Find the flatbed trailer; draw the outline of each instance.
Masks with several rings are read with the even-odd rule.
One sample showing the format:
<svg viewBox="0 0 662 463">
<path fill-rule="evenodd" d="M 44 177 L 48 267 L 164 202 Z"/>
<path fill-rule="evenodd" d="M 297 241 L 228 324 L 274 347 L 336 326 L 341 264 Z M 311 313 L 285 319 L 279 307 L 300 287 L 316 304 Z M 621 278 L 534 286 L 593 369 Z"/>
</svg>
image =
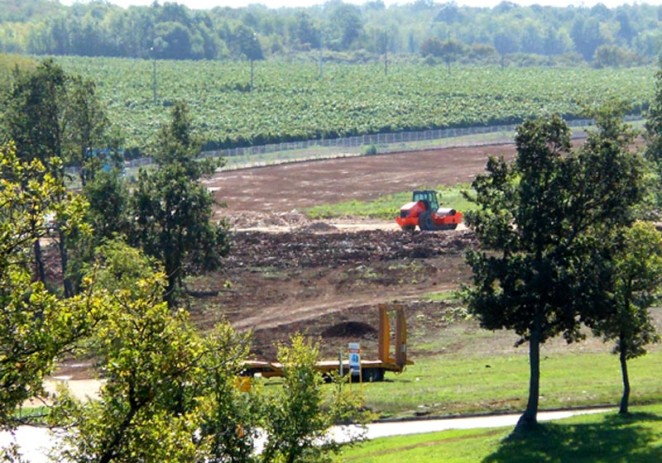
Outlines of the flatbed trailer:
<svg viewBox="0 0 662 463">
<path fill-rule="evenodd" d="M 379 306 L 379 319 L 378 360 L 360 360 L 360 380 L 366 382 L 383 381 L 386 372 L 400 373 L 404 370 L 405 366 L 414 363 L 407 359 L 407 344 L 406 321 L 403 308 L 400 304 L 391 306 L 383 304 Z M 245 362 L 244 376 L 261 376 L 267 378 L 283 376 L 285 367 L 281 363 L 269 361 L 250 360 Z M 335 372 L 343 375 L 349 373 L 350 369 L 349 359 L 325 360 L 317 362 L 316 369 L 325 375 Z M 395 336 L 395 354 L 391 357 L 391 338 L 389 312 L 394 312 L 396 317 Z"/>
</svg>

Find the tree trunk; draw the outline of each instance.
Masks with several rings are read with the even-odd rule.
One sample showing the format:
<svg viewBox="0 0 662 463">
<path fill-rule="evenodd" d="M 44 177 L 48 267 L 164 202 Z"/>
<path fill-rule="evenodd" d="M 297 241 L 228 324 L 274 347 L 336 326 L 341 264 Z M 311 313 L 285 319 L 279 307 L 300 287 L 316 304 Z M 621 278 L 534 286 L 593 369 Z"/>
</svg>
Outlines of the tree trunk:
<svg viewBox="0 0 662 463">
<path fill-rule="evenodd" d="M 66 246 L 66 238 L 61 231 L 59 234 L 59 250 L 61 262 L 61 269 L 62 273 L 64 294 L 65 298 L 73 297 L 74 294 L 73 287 L 70 277 L 67 275 L 68 271 L 68 252 Z"/>
<path fill-rule="evenodd" d="M 515 432 L 526 431 L 537 427 L 537 414 L 539 402 L 540 370 L 540 354 L 541 324 L 540 315 L 536 315 L 536 319 L 534 320 L 529 343 L 530 378 L 529 389 L 529 395 L 526 409 L 516 425 Z"/>
<path fill-rule="evenodd" d="M 140 407 L 134 407 L 132 406 L 114 434 L 111 440 L 103 449 L 98 460 L 99 463 L 109 463 L 117 457 L 117 452 L 122 441 L 135 415 Z"/>
<path fill-rule="evenodd" d="M 35 277 L 36 281 L 39 281 L 45 284 L 46 282 L 45 269 L 41 247 L 40 242 L 38 237 L 34 243 L 33 247 L 35 260 Z"/>
<path fill-rule="evenodd" d="M 620 355 L 619 353 L 622 376 L 623 386 L 623 393 L 620 404 L 619 414 L 627 414 L 628 412 L 630 389 L 630 385 L 628 372 L 627 365 L 627 346 L 621 335 L 620 342 Z"/>
<path fill-rule="evenodd" d="M 85 167 L 86 163 L 86 150 L 85 148 L 81 148 L 80 159 L 81 159 L 81 163 L 79 173 L 79 177 L 81 181 L 82 188 L 84 189 L 86 185 L 86 171 Z"/>
</svg>

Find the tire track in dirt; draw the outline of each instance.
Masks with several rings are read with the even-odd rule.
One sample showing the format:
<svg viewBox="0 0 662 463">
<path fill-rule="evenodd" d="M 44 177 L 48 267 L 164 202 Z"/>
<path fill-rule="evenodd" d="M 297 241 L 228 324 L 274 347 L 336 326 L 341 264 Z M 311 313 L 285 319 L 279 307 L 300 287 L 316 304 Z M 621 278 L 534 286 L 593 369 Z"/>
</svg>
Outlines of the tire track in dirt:
<svg viewBox="0 0 662 463">
<path fill-rule="evenodd" d="M 344 298 L 334 297 L 332 301 L 315 303 L 292 308 L 286 304 L 266 307 L 258 314 L 233 323 L 234 327 L 238 329 L 253 329 L 266 330 L 298 323 L 317 318 L 322 314 L 327 315 L 365 306 L 373 306 L 385 303 L 391 303 L 404 302 L 418 299 L 430 289 L 412 289 L 399 291 L 397 297 L 391 294 Z M 434 287 L 436 291 L 445 291 L 454 289 L 454 285 L 447 284 Z M 286 312 L 287 318 L 282 317 Z"/>
</svg>

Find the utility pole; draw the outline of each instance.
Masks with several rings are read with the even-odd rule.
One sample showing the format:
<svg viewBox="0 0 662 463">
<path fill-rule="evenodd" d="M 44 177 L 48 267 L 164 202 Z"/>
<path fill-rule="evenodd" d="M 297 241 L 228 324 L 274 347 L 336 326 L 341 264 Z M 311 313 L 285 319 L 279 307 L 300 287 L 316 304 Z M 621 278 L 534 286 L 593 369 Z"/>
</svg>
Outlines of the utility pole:
<svg viewBox="0 0 662 463">
<path fill-rule="evenodd" d="M 385 31 L 384 36 L 384 70 L 386 76 L 388 73 L 388 31 Z"/>
<path fill-rule="evenodd" d="M 252 93 L 254 86 L 254 60 L 252 57 L 250 60 L 250 89 Z"/>
<path fill-rule="evenodd" d="M 451 52 L 452 54 L 451 47 L 451 33 L 449 28 L 447 35 L 447 54 L 446 58 L 447 66 L 447 70 L 449 77 L 451 74 Z"/>
<path fill-rule="evenodd" d="M 323 31 L 321 27 L 320 29 L 320 34 L 319 55 L 319 80 L 323 79 L 324 72 L 323 67 L 323 34 L 324 36 Z"/>
<path fill-rule="evenodd" d="M 153 104 L 156 105 L 157 103 L 158 98 L 157 87 L 157 68 L 155 52 L 153 46 L 150 50 L 150 51 L 152 55 L 153 71 Z"/>
<path fill-rule="evenodd" d="M 253 32 L 252 37 L 252 47 L 249 54 L 250 66 L 250 91 L 252 92 L 254 88 L 254 62 L 255 60 L 259 42 L 256 33 Z"/>
</svg>

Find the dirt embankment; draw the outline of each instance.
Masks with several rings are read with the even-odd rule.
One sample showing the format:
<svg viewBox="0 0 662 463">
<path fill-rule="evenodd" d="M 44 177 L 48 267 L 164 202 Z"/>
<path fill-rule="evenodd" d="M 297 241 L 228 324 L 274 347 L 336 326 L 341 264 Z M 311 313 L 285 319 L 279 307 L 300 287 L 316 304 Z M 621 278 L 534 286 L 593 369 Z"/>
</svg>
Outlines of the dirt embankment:
<svg viewBox="0 0 662 463">
<path fill-rule="evenodd" d="M 333 230 L 320 232 L 307 230 L 283 233 L 261 232 L 238 232 L 233 235 L 233 250 L 225 263 L 223 271 L 197 280 L 198 297 L 194 305 L 193 317 L 200 326 L 207 327 L 224 317 L 239 329 L 253 329 L 255 337 L 255 354 L 269 358 L 275 355 L 274 341 L 285 341 L 296 330 L 324 338 L 335 331 L 362 336 L 371 331 L 354 332 L 352 327 L 368 325 L 377 330 L 377 305 L 397 301 L 407 305 L 419 304 L 426 294 L 445 291 L 455 288 L 468 277 L 468 271 L 464 259 L 464 250 L 473 244 L 473 235 L 470 231 L 404 233 L 400 231 L 368 230 L 350 232 Z"/>
</svg>

